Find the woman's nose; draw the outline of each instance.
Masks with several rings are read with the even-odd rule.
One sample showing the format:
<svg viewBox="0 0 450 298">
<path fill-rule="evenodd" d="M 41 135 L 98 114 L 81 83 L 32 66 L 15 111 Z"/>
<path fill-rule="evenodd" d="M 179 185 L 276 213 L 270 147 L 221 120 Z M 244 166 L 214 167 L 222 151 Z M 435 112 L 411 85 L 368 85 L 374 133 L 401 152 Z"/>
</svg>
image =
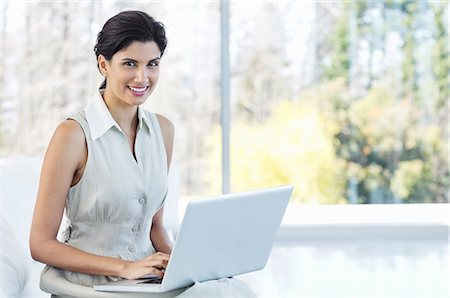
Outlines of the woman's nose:
<svg viewBox="0 0 450 298">
<path fill-rule="evenodd" d="M 146 69 L 144 68 L 140 68 L 136 71 L 135 78 L 135 82 L 142 85 L 145 85 L 149 83 L 149 75 Z"/>
</svg>

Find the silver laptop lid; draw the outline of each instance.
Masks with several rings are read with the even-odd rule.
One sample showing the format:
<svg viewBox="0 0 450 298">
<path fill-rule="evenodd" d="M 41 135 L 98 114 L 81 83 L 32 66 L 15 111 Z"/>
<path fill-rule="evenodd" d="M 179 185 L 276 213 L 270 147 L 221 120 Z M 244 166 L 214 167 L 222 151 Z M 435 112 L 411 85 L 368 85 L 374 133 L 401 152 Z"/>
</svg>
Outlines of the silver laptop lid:
<svg viewBox="0 0 450 298">
<path fill-rule="evenodd" d="M 181 226 L 161 288 L 163 292 L 198 282 L 232 276 L 261 269 L 265 267 L 285 211 L 293 189 L 292 185 L 226 195 L 205 199 L 191 201 L 188 205 Z"/>
</svg>

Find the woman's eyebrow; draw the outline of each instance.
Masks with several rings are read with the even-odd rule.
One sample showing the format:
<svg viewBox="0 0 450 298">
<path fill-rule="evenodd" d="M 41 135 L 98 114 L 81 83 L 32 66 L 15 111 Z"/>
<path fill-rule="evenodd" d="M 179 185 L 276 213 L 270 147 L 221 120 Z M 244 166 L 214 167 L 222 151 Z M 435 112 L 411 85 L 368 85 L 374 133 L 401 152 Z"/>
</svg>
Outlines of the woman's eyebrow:
<svg viewBox="0 0 450 298">
<path fill-rule="evenodd" d="M 133 62 L 138 63 L 138 61 L 134 59 L 130 58 L 123 58 L 122 61 L 129 61 Z M 157 57 L 153 59 L 148 61 L 149 62 L 156 62 L 157 60 L 161 60 L 161 58 L 159 57 Z"/>
</svg>

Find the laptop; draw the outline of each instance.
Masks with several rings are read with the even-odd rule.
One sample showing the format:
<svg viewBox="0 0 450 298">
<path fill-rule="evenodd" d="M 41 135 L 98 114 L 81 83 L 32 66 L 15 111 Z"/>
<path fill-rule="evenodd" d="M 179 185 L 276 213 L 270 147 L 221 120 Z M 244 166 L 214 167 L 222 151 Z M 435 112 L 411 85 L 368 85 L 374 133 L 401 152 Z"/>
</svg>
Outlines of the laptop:
<svg viewBox="0 0 450 298">
<path fill-rule="evenodd" d="M 200 282 L 230 277 L 240 274 L 259 270 L 264 268 L 267 262 L 276 236 L 294 187 L 290 185 L 239 193 L 228 194 L 189 202 L 163 278 L 152 277 L 135 280 L 122 280 L 109 282 L 101 285 L 95 285 L 94 289 L 98 291 L 123 292 L 165 292 L 184 287 Z"/>
</svg>

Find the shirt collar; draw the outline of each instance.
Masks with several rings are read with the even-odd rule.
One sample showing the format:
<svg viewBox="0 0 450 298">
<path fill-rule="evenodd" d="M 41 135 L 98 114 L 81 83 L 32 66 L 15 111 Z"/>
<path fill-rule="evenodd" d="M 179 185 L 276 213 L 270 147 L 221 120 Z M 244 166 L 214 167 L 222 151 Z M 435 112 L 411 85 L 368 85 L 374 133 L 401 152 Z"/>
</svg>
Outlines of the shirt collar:
<svg viewBox="0 0 450 298">
<path fill-rule="evenodd" d="M 123 133 L 121 128 L 113 118 L 104 101 L 103 96 L 104 90 L 100 90 L 91 100 L 85 108 L 85 113 L 87 121 L 89 124 L 92 141 L 100 137 L 105 133 L 112 127 L 116 127 L 119 131 Z M 150 122 L 145 112 L 141 106 L 138 106 L 138 122 L 139 130 L 141 130 L 144 122 L 145 123 L 150 133 L 152 133 Z"/>
<path fill-rule="evenodd" d="M 147 114 L 144 109 L 140 106 L 138 106 L 138 120 L 139 129 L 142 129 L 143 124 L 145 124 L 151 135 L 153 132 L 151 126 L 150 120 L 148 119 Z"/>
</svg>

